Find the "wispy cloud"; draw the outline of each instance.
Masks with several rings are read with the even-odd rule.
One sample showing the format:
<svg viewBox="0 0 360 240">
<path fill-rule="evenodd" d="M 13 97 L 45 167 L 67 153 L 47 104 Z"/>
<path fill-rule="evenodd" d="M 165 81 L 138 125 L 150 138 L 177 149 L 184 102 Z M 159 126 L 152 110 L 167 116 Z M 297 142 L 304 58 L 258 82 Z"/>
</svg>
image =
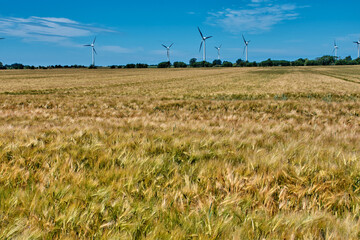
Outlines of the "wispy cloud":
<svg viewBox="0 0 360 240">
<path fill-rule="evenodd" d="M 341 41 L 358 41 L 356 40 L 360 39 L 360 33 L 356 33 L 358 34 L 349 34 L 345 36 L 335 37 L 336 40 Z"/>
<path fill-rule="evenodd" d="M 210 12 L 207 21 L 209 24 L 219 26 L 230 32 L 235 33 L 243 32 L 244 31 L 252 33 L 257 33 L 271 30 L 273 26 L 278 24 L 287 20 L 293 20 L 298 18 L 299 14 L 297 11 L 300 7 L 295 4 L 274 4 L 267 0 L 251 0 L 251 3 L 246 6 L 246 7 L 238 9 L 234 9 L 228 8 L 221 11 L 215 12 Z"/>
<path fill-rule="evenodd" d="M 80 37 L 90 36 L 102 32 L 115 32 L 109 29 L 94 27 L 95 26 L 80 23 L 70 19 L 65 18 L 43 17 L 37 17 L 33 16 L 28 18 L 15 18 L 11 17 L 5 18 L 0 18 L 0 33 L 3 35 L 13 37 L 17 37 L 21 38 L 26 41 L 37 41 L 61 43 L 68 42 L 73 38 Z"/>
<path fill-rule="evenodd" d="M 141 48 L 136 48 L 130 49 L 132 48 L 126 48 L 119 46 L 101 46 L 98 48 L 102 51 L 110 52 L 115 53 L 132 53 L 140 51 L 144 50 Z"/>
</svg>

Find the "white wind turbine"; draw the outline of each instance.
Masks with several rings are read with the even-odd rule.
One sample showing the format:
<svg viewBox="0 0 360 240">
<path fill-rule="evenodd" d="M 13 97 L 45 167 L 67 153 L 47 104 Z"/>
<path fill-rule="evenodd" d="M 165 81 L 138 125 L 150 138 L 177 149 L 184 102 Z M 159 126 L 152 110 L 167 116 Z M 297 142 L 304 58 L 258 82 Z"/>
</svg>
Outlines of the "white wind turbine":
<svg viewBox="0 0 360 240">
<path fill-rule="evenodd" d="M 336 41 L 334 41 L 334 48 L 333 52 L 335 53 L 335 59 L 339 58 L 338 57 L 337 54 L 338 56 L 338 48 L 339 48 L 337 44 L 336 45 Z"/>
<path fill-rule="evenodd" d="M 173 43 L 169 46 L 165 46 L 167 45 L 162 44 L 163 47 L 167 49 L 167 54 L 168 62 L 170 62 L 170 49 L 173 45 L 175 43 Z"/>
<path fill-rule="evenodd" d="M 243 53 L 244 54 L 246 50 L 246 62 L 248 62 L 248 46 L 250 42 L 251 41 L 246 41 L 245 37 L 242 35 L 243 40 L 245 44 L 244 50 Z"/>
<path fill-rule="evenodd" d="M 218 54 L 218 60 L 220 60 L 220 52 L 222 45 L 218 46 L 220 47 L 215 47 L 216 50 L 217 48 Z"/>
<path fill-rule="evenodd" d="M 83 46 L 90 47 L 92 48 L 92 66 L 95 66 L 95 54 L 97 54 L 96 50 L 95 49 L 95 45 L 96 37 L 95 37 L 92 43 L 93 44 L 88 44 Z"/>
<path fill-rule="evenodd" d="M 198 28 L 198 29 L 202 39 L 202 41 L 200 45 L 199 52 L 201 51 L 202 45 L 204 45 L 203 54 L 203 61 L 206 62 L 206 40 L 210 38 L 212 38 L 212 36 L 206 37 L 204 37 L 199 27 Z"/>
<path fill-rule="evenodd" d="M 357 44 L 358 52 L 358 58 L 360 58 L 360 38 L 358 41 L 354 41 L 355 44 Z"/>
</svg>

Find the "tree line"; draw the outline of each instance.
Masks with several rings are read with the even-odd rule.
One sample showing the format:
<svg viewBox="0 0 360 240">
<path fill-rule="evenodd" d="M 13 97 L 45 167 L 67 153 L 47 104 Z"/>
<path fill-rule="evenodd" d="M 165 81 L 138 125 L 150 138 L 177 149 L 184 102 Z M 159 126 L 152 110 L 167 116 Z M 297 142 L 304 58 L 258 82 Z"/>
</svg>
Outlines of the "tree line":
<svg viewBox="0 0 360 240">
<path fill-rule="evenodd" d="M 65 66 L 59 65 L 39 66 L 28 65 L 24 65 L 19 63 L 15 63 L 10 65 L 3 65 L 2 61 L 1 63 L 0 61 L 0 69 L 50 69 L 67 68 L 87 68 L 86 66 L 80 65 L 63 65 Z"/>
<path fill-rule="evenodd" d="M 353 59 L 349 56 L 343 59 L 338 59 L 333 56 L 326 55 L 312 60 L 300 58 L 294 61 L 280 60 L 276 60 L 268 59 L 264 61 L 258 62 L 249 62 L 239 59 L 234 63 L 227 61 L 215 60 L 211 63 L 209 62 L 199 61 L 195 58 L 190 59 L 189 63 L 187 64 L 184 62 L 175 62 L 172 64 L 169 62 L 162 62 L 156 65 L 150 65 L 142 63 L 121 65 L 112 65 L 108 67 L 112 69 L 119 68 L 125 68 L 129 69 L 134 68 L 150 68 L 148 67 L 157 68 L 168 68 L 172 67 L 177 68 L 185 68 L 190 67 L 194 68 L 205 67 L 262 67 L 285 66 L 316 66 L 339 65 L 360 65 L 360 58 Z M 19 63 L 15 63 L 10 65 L 3 65 L 0 61 L 0 69 L 49 69 L 72 68 L 98 68 L 95 66 L 86 67 L 82 65 L 64 65 L 36 66 L 24 65 Z"/>
<path fill-rule="evenodd" d="M 333 56 L 326 55 L 326 56 L 319 57 L 313 60 L 306 59 L 300 58 L 294 61 L 280 60 L 276 60 L 268 59 L 264 61 L 259 62 L 253 61 L 255 62 L 249 62 L 239 59 L 234 63 L 228 61 L 214 60 L 212 63 L 208 62 L 199 61 L 195 58 L 193 58 L 189 61 L 189 65 L 182 62 L 174 62 L 173 67 L 177 68 L 188 67 L 195 67 L 193 68 L 200 67 L 262 67 L 285 66 L 316 66 L 339 65 L 360 65 L 360 58 L 354 59 L 354 60 L 349 56 L 343 59 L 338 59 Z M 160 68 L 164 68 L 171 67 L 171 64 L 168 62 L 163 62 L 157 65 Z"/>
</svg>

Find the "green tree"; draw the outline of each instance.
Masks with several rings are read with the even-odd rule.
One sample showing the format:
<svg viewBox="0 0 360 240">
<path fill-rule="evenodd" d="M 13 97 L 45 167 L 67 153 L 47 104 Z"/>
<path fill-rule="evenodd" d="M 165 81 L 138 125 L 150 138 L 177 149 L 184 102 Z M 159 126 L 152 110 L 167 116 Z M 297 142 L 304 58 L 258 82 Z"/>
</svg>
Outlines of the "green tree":
<svg viewBox="0 0 360 240">
<path fill-rule="evenodd" d="M 245 66 L 248 67 L 257 67 L 258 65 L 256 61 L 252 62 L 245 62 Z"/>
<path fill-rule="evenodd" d="M 318 62 L 318 65 L 330 65 L 335 64 L 335 58 L 334 56 L 326 55 L 319 58 L 317 58 L 314 60 Z"/>
<path fill-rule="evenodd" d="M 319 65 L 319 62 L 315 60 L 311 60 L 307 59 L 306 60 L 304 64 L 306 66 L 314 66 Z"/>
<path fill-rule="evenodd" d="M 193 66 L 197 61 L 197 59 L 196 58 L 192 58 L 191 60 L 190 58 L 189 65 L 193 67 Z"/>
<path fill-rule="evenodd" d="M 236 66 L 239 67 L 243 67 L 247 64 L 246 63 L 244 60 L 240 59 L 237 59 L 239 60 L 236 60 Z"/>
<path fill-rule="evenodd" d="M 134 68 L 137 66 L 134 64 L 129 64 L 125 65 L 125 68 Z"/>
<path fill-rule="evenodd" d="M 305 61 L 307 60 L 300 58 L 296 60 L 291 63 L 292 66 L 304 66 L 305 65 Z"/>
<path fill-rule="evenodd" d="M 291 64 L 291 62 L 290 61 L 282 60 L 273 60 L 273 66 L 290 66 Z"/>
<path fill-rule="evenodd" d="M 270 58 L 266 60 L 261 62 L 260 63 L 259 65 L 263 67 L 269 67 L 273 66 L 273 62 Z"/>
<path fill-rule="evenodd" d="M 157 65 L 157 68 L 170 68 L 171 67 L 171 63 L 169 61 L 167 62 L 162 62 Z"/>
<path fill-rule="evenodd" d="M 352 61 L 352 57 L 351 56 L 347 56 L 347 58 L 346 56 L 344 60 L 348 62 Z"/>
<path fill-rule="evenodd" d="M 215 66 L 221 66 L 222 65 L 222 61 L 219 59 L 217 59 L 213 61 L 212 65 Z"/>
<path fill-rule="evenodd" d="M 335 65 L 347 65 L 350 63 L 344 59 L 338 59 L 340 60 L 336 60 Z"/>
<path fill-rule="evenodd" d="M 136 64 L 136 68 L 148 68 L 148 64 L 138 63 Z"/>
<path fill-rule="evenodd" d="M 175 68 L 186 68 L 187 67 L 186 63 L 182 62 L 174 62 L 173 64 Z"/>
<path fill-rule="evenodd" d="M 222 65 L 222 67 L 233 67 L 233 64 L 232 63 L 228 61 L 224 61 Z"/>
</svg>

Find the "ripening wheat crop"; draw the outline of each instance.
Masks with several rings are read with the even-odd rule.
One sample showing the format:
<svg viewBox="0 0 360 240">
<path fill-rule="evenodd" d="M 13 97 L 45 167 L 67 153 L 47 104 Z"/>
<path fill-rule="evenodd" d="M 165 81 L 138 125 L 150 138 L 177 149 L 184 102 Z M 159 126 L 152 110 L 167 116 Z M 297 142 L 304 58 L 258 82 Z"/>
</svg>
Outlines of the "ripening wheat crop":
<svg viewBox="0 0 360 240">
<path fill-rule="evenodd" d="M 360 66 L 339 67 L 180 69 L 152 69 L 44 70 L 0 71 L 0 239 L 321 239 L 360 239 Z"/>
</svg>

